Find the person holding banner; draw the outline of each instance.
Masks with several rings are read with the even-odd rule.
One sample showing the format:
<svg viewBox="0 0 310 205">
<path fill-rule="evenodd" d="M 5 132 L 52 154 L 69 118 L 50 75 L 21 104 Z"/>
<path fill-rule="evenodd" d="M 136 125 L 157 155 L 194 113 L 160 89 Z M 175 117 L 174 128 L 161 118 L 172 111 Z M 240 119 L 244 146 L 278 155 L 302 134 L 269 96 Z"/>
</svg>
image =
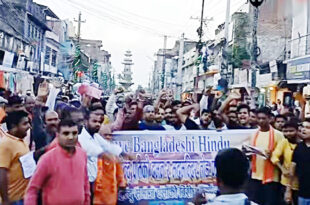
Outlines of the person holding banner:
<svg viewBox="0 0 310 205">
<path fill-rule="evenodd" d="M 259 204 L 264 205 L 269 205 L 282 204 L 283 202 L 281 195 L 280 174 L 280 170 L 270 160 L 271 154 L 280 142 L 284 138 L 282 133 L 274 129 L 270 124 L 270 115 L 271 113 L 269 108 L 265 107 L 259 109 L 257 113 L 258 121 L 260 128 L 256 133 L 252 141 L 252 146 L 256 147 L 260 152 L 252 156 L 252 175 L 251 180 L 248 187 L 248 194 L 250 199 Z"/>
<path fill-rule="evenodd" d="M 96 180 L 94 186 L 94 195 L 93 204 L 98 205 L 103 205 L 101 204 L 110 205 L 116 205 L 117 201 L 118 193 L 119 189 L 125 189 L 127 184 L 124 175 L 121 162 L 116 162 L 110 161 L 103 158 L 98 158 L 98 172 Z M 112 131 L 110 125 L 103 125 L 100 129 L 100 135 L 104 137 L 107 141 L 112 141 Z"/>
<path fill-rule="evenodd" d="M 163 124 L 165 112 L 163 108 L 155 108 L 155 121 L 160 124 Z"/>
<path fill-rule="evenodd" d="M 190 120 L 190 115 L 191 111 L 198 112 L 200 108 L 200 105 L 198 104 L 194 104 L 189 106 L 183 107 L 181 109 L 177 110 L 177 114 L 182 123 L 184 123 L 185 126 L 187 130 L 206 130 L 211 129 L 210 126 L 212 122 L 212 115 L 211 111 L 207 110 L 203 110 L 201 113 L 200 120 L 200 125 L 199 125 L 194 121 L 191 118 Z"/>
<path fill-rule="evenodd" d="M 142 130 L 165 130 L 165 128 L 159 124 L 155 122 L 155 108 L 151 105 L 146 105 L 143 109 L 143 120 L 140 124 L 139 122 L 139 129 Z"/>
<path fill-rule="evenodd" d="M 174 109 L 172 106 L 167 106 L 165 109 L 165 125 L 162 126 L 167 130 L 186 130 L 186 128 L 182 122 L 181 122 L 176 113 L 177 111 L 177 110 L 174 105 Z"/>
<path fill-rule="evenodd" d="M 86 115 L 85 126 L 82 130 L 78 137 L 78 141 L 83 149 L 86 151 L 88 159 L 87 162 L 87 167 L 91 193 L 91 197 L 93 200 L 94 183 L 97 177 L 98 165 L 98 157 L 104 156 L 108 158 L 113 161 L 117 157 L 121 155 L 126 155 L 122 150 L 120 146 L 111 143 L 106 140 L 101 136 L 98 133 L 102 124 L 103 120 L 101 116 L 96 114 L 92 111 L 88 111 Z"/>
</svg>

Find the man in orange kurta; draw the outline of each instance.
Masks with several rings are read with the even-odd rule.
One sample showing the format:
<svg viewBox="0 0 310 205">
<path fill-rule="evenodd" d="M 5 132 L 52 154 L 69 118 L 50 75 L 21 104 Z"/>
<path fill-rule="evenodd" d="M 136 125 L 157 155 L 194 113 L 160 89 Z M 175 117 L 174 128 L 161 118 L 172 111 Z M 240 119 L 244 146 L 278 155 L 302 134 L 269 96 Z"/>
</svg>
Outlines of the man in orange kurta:
<svg viewBox="0 0 310 205">
<path fill-rule="evenodd" d="M 126 188 L 126 182 L 123 171 L 122 166 L 120 162 L 115 162 L 109 161 L 103 158 L 98 158 L 98 169 L 97 176 L 94 187 L 94 199 L 93 204 L 98 205 L 116 205 L 118 196 L 118 188 Z M 100 133 L 104 136 L 106 140 L 112 140 L 112 134 L 111 129 L 109 125 L 104 125 Z"/>
</svg>

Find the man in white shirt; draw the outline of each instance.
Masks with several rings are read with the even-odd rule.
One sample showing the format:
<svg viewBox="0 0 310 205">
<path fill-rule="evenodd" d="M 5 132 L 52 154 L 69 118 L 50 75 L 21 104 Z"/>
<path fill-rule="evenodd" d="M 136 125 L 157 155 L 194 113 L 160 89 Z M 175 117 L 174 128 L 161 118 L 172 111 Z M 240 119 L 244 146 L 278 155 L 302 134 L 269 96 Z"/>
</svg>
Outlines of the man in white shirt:
<svg viewBox="0 0 310 205">
<path fill-rule="evenodd" d="M 98 134 L 100 128 L 102 123 L 102 119 L 100 115 L 96 115 L 96 114 L 90 111 L 90 112 L 86 114 L 85 126 L 82 130 L 81 134 L 78 136 L 78 140 L 82 148 L 86 151 L 88 160 L 87 161 L 87 167 L 89 180 L 91 187 L 92 197 L 93 195 L 92 188 L 97 176 L 97 171 L 98 169 L 97 164 L 98 158 L 106 154 L 111 154 L 117 157 L 125 155 L 122 151 L 121 147 L 115 144 L 110 143 Z"/>
</svg>

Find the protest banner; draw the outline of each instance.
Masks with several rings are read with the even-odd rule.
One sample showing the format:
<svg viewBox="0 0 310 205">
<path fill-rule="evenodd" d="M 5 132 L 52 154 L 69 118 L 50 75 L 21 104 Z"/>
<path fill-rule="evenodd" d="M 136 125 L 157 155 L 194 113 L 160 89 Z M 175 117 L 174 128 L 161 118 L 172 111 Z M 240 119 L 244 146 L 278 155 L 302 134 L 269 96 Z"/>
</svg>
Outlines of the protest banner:
<svg viewBox="0 0 310 205">
<path fill-rule="evenodd" d="M 197 191 L 204 191 L 211 194 L 215 194 L 217 190 L 216 183 L 216 172 L 214 162 L 217 152 L 223 149 L 234 147 L 241 149 L 243 144 L 249 144 L 251 138 L 255 130 L 230 130 L 218 132 L 219 131 L 205 131 L 145 131 L 141 132 L 129 131 L 113 132 L 114 143 L 119 144 L 122 148 L 124 152 L 134 154 L 138 160 L 134 161 L 124 161 L 123 166 L 125 177 L 128 183 L 128 188 L 119 194 L 119 204 L 147 204 L 152 205 L 159 204 L 185 204 L 192 199 Z"/>
</svg>

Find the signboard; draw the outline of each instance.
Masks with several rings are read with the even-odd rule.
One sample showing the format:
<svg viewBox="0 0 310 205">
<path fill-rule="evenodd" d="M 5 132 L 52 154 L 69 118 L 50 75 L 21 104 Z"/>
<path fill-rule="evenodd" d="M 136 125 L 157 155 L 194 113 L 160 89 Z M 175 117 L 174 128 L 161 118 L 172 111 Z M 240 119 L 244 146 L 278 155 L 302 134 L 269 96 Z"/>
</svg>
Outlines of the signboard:
<svg viewBox="0 0 310 205">
<path fill-rule="evenodd" d="M 239 70 L 239 83 L 244 83 L 248 82 L 248 76 L 247 78 L 248 74 L 248 70 L 246 69 L 243 69 Z"/>
<path fill-rule="evenodd" d="M 263 74 L 259 74 L 259 72 L 257 72 L 258 76 L 257 74 L 257 79 L 256 83 L 257 87 L 265 87 L 269 86 L 272 82 L 272 73 Z"/>
<path fill-rule="evenodd" d="M 14 57 L 14 53 L 13 53 L 6 51 L 5 52 L 5 53 L 3 61 L 3 66 L 5 67 L 12 68 L 13 61 Z"/>
<path fill-rule="evenodd" d="M 276 60 L 272 61 L 269 62 L 270 71 L 271 73 L 276 72 L 278 72 L 278 69 Z"/>
<path fill-rule="evenodd" d="M 310 78 L 310 57 L 306 57 L 306 58 L 299 59 L 297 60 L 293 60 L 289 62 L 288 61 L 287 70 L 287 80 L 309 80 Z"/>
<path fill-rule="evenodd" d="M 142 132 L 126 131 L 114 133 L 115 143 L 120 145 L 124 152 L 136 155 L 138 161 L 125 161 L 123 164 L 124 175 L 128 183 L 128 188 L 119 194 L 119 204 L 185 204 L 192 200 L 198 190 L 202 190 L 213 195 L 217 192 L 216 179 L 216 170 L 214 164 L 215 157 L 218 151 L 227 148 L 235 147 L 240 148 L 244 144 L 248 144 L 255 130 L 228 130 L 219 132 L 215 131 L 146 131 Z"/>
<path fill-rule="evenodd" d="M 239 84 L 239 68 L 235 68 L 234 71 L 234 84 Z"/>
</svg>

